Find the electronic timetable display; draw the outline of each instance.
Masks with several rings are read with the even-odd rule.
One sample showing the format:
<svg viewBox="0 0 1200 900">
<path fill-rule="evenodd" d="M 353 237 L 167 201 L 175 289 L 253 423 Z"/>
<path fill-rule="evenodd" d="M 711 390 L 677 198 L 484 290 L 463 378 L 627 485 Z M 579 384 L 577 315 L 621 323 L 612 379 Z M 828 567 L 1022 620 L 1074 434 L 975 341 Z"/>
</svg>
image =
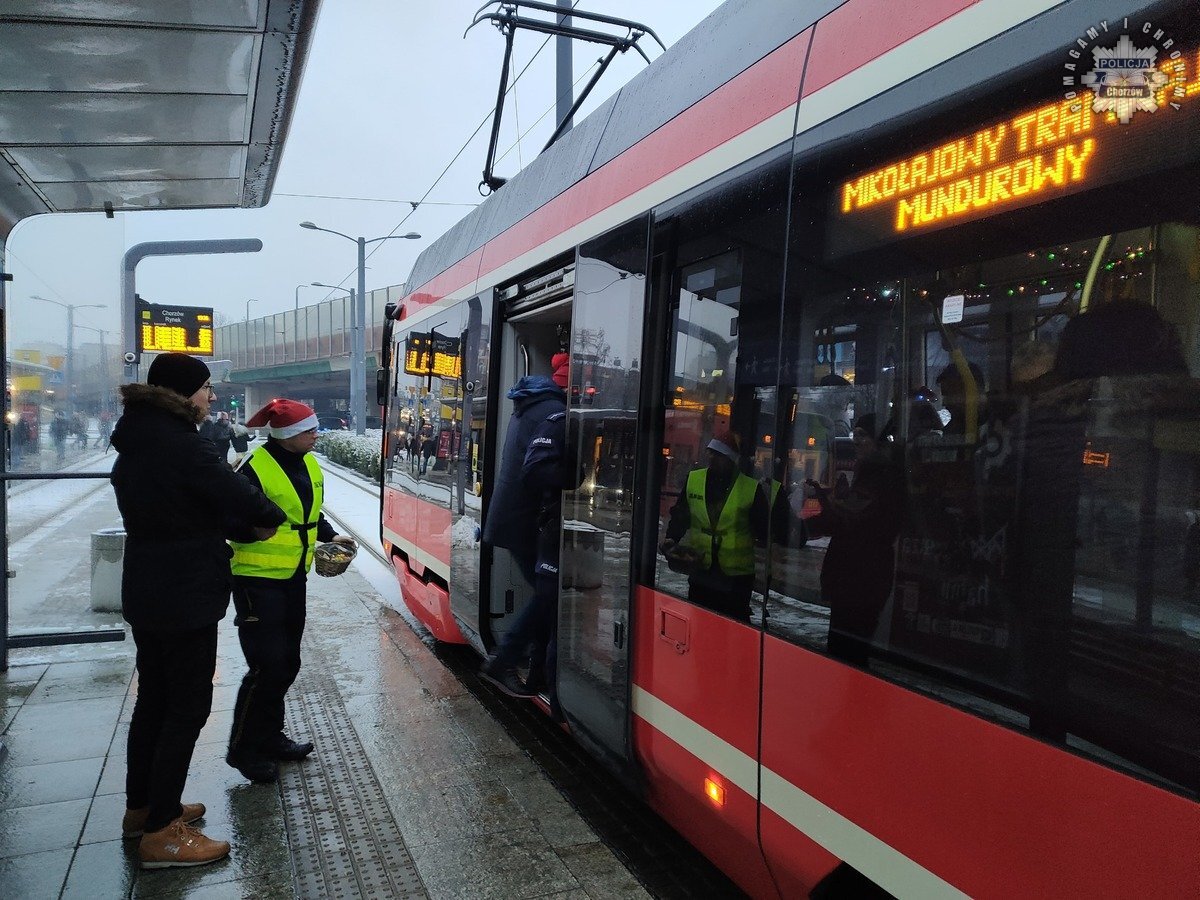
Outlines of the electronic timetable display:
<svg viewBox="0 0 1200 900">
<path fill-rule="evenodd" d="M 404 370 L 407 374 L 457 379 L 461 377 L 460 339 L 429 333 L 411 332 L 406 341 Z"/>
<path fill-rule="evenodd" d="M 136 304 L 138 324 L 138 347 L 141 352 L 178 352 L 201 356 L 213 356 L 213 308 L 172 306 L 149 303 L 138 298 Z"/>
<path fill-rule="evenodd" d="M 1063 95 L 995 119 L 868 170 L 853 173 L 834 188 L 830 250 L 838 256 L 1072 194 L 1079 191 L 1181 166 L 1197 154 L 1200 143 L 1192 139 L 1200 112 L 1200 55 L 1193 49 L 1155 70 L 1117 79 L 1127 84 L 1100 92 L 1082 91 L 1071 97 Z M 1146 94 L 1153 103 L 1136 107 L 1137 98 L 1121 98 L 1120 92 Z"/>
</svg>

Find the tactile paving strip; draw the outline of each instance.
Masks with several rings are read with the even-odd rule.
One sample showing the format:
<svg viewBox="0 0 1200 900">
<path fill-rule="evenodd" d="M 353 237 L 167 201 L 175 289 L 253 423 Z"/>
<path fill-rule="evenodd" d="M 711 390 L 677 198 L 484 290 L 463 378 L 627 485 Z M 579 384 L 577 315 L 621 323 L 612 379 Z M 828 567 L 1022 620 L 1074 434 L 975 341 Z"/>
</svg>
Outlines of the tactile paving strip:
<svg viewBox="0 0 1200 900">
<path fill-rule="evenodd" d="M 312 740 L 316 751 L 301 765 L 283 764 L 280 779 L 285 823 L 291 848 L 294 883 L 298 898 L 333 898 L 424 898 L 428 896 L 363 748 L 353 728 L 332 678 L 318 666 L 307 661 L 290 692 L 287 715 L 289 733 Z"/>
</svg>

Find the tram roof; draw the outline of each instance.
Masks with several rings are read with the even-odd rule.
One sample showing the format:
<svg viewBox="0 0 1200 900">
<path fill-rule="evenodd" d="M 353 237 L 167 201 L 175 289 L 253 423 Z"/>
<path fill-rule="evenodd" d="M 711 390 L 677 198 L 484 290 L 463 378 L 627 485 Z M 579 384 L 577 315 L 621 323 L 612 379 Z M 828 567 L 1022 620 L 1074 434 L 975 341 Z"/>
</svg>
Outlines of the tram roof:
<svg viewBox="0 0 1200 900">
<path fill-rule="evenodd" d="M 5 238 L 20 219 L 41 213 L 116 210 L 257 207 L 266 204 L 278 169 L 320 0 L 208 0 L 202 4 L 153 0 L 6 0 L 0 17 L 0 231 Z"/>
<path fill-rule="evenodd" d="M 419 255 L 407 283 L 411 289 L 417 289 L 622 153 L 807 28 L 837 6 L 842 0 L 800 0 L 786 3 L 758 0 L 728 0 L 570 131 Z"/>
</svg>

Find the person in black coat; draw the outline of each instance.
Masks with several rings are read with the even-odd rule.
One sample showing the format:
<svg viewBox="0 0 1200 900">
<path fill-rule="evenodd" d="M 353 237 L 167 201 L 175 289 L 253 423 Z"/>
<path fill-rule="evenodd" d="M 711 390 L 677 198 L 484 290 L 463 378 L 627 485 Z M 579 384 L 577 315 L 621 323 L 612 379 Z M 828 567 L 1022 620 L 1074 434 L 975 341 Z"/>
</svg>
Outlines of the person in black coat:
<svg viewBox="0 0 1200 900">
<path fill-rule="evenodd" d="M 197 865 L 227 856 L 229 843 L 211 840 L 186 824 L 205 814 L 203 804 L 181 805 L 181 797 L 196 740 L 210 713 L 217 644 L 217 625 L 227 610 L 231 588 L 230 553 L 223 528 L 231 516 L 267 537 L 285 520 L 284 512 L 220 459 L 212 443 L 200 438 L 196 429 L 214 397 L 206 364 L 192 357 L 174 353 L 159 355 L 150 366 L 146 383 L 122 386 L 124 413 L 113 431 L 111 442 L 118 453 L 111 478 L 126 532 L 122 587 L 122 612 L 131 629 L 137 650 L 138 692 L 129 732 L 126 782 L 127 808 L 122 828 L 126 837 L 142 836 L 139 852 L 144 868 Z"/>
<path fill-rule="evenodd" d="M 557 440 L 565 415 L 569 357 L 564 353 L 553 356 L 554 378 L 541 375 L 521 377 L 506 396 L 515 402 L 501 457 L 496 486 L 485 516 L 482 538 L 485 543 L 508 549 L 522 574 L 534 591 L 533 598 L 517 617 L 509 632 L 481 669 L 483 676 L 513 696 L 530 696 L 535 692 L 517 677 L 516 662 L 532 642 L 532 669 L 543 670 L 551 635 L 557 590 L 557 563 L 553 576 L 555 587 L 553 595 L 540 591 L 534 568 L 538 560 L 539 516 L 545 506 L 545 485 L 526 479 L 525 463 L 536 437 Z"/>
<path fill-rule="evenodd" d="M 813 480 L 808 482 L 820 505 L 820 513 L 807 523 L 811 534 L 831 536 L 820 574 L 822 600 L 831 608 L 827 644 L 830 655 L 860 667 L 868 666 L 871 642 L 882 612 L 891 593 L 895 574 L 895 546 L 902 524 L 904 504 L 904 474 L 883 447 L 876 430 L 874 414 L 863 415 L 855 424 L 853 434 L 856 457 L 854 478 L 847 496 L 839 501 Z"/>
</svg>

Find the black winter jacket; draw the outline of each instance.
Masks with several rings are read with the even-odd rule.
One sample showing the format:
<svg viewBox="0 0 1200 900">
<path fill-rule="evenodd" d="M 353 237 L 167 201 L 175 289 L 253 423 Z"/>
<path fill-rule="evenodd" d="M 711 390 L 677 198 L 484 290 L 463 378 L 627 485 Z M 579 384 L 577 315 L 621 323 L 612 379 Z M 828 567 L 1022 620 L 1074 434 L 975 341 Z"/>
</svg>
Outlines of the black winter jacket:
<svg viewBox="0 0 1200 900">
<path fill-rule="evenodd" d="M 525 376 L 507 394 L 514 402 L 514 410 L 508 426 L 495 487 L 486 512 L 482 536 L 485 543 L 509 549 L 517 555 L 534 558 L 537 541 L 537 516 L 542 504 L 543 491 L 526 486 L 521 476 L 525 457 L 535 433 L 550 415 L 566 410 L 566 393 L 545 376 Z"/>
<path fill-rule="evenodd" d="M 230 518 L 261 527 L 279 526 L 286 519 L 282 510 L 225 463 L 212 443 L 199 437 L 195 427 L 203 415 L 191 401 L 168 389 L 130 383 L 121 388 L 125 411 L 112 432 L 112 446 L 119 452 L 111 478 L 127 535 L 122 580 L 123 617 L 134 627 L 161 630 L 188 630 L 213 624 L 225 616 L 231 588 L 230 550 L 222 525 Z"/>
</svg>

